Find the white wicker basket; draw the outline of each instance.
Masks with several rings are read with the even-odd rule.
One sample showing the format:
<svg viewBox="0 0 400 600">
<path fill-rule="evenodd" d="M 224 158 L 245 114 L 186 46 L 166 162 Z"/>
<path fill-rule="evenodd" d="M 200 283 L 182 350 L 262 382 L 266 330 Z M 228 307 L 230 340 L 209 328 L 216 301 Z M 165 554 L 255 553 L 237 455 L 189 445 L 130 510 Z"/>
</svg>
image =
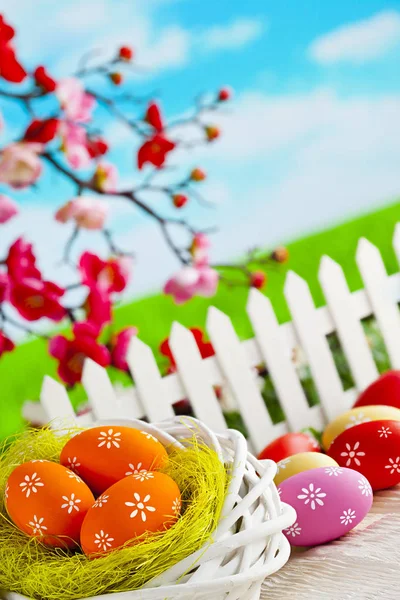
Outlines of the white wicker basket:
<svg viewBox="0 0 400 600">
<path fill-rule="evenodd" d="M 248 452 L 246 440 L 239 432 L 232 430 L 216 435 L 200 421 L 187 417 L 179 417 L 155 425 L 133 420 L 116 420 L 98 421 L 90 427 L 99 425 L 128 426 L 147 431 L 156 437 L 164 444 L 183 448 L 186 441 L 193 433 L 206 444 L 217 452 L 224 463 L 231 466 L 232 477 L 218 527 L 213 536 L 213 542 L 183 560 L 141 589 L 135 591 L 97 596 L 105 600 L 117 599 L 132 600 L 259 600 L 261 585 L 265 577 L 279 570 L 289 558 L 290 546 L 281 531 L 294 522 L 296 514 L 291 507 L 281 502 L 273 481 L 277 467 L 273 461 L 258 461 Z M 24 597 L 17 594 L 6 594 L 6 600 L 20 600 Z"/>
</svg>

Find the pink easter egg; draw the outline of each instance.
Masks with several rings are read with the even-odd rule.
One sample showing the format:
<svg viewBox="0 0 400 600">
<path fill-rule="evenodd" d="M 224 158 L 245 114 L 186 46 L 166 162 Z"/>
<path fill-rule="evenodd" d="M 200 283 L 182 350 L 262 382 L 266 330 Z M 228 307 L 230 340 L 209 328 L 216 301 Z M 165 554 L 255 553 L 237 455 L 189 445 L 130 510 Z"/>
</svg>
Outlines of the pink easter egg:
<svg viewBox="0 0 400 600">
<path fill-rule="evenodd" d="M 293 546 L 312 546 L 322 544 L 336 539 L 347 533 L 362 521 L 371 508 L 373 498 L 372 489 L 367 479 L 359 473 L 351 469 L 340 467 L 329 466 L 322 467 L 299 473 L 282 482 L 278 487 L 279 493 L 282 501 L 290 505 L 297 511 L 297 521 L 283 532 Z"/>
</svg>

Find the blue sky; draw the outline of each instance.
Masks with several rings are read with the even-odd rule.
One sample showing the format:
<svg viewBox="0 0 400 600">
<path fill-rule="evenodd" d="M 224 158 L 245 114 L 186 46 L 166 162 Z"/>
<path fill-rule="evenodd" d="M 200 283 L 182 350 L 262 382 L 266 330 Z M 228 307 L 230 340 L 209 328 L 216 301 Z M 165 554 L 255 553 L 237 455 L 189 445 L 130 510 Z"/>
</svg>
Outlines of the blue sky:
<svg viewBox="0 0 400 600">
<path fill-rule="evenodd" d="M 176 155 L 172 162 L 180 161 L 184 169 L 200 163 L 210 175 L 203 193 L 216 203 L 216 210 L 207 211 L 192 203 L 184 214 L 191 222 L 221 227 L 214 241 L 214 259 L 231 259 L 253 245 L 273 246 L 382 205 L 400 196 L 400 3 L 371 0 L 325 2 L 321 0 L 240 1 L 216 0 L 104 0 L 90 1 L 16 0 L 11 7 L 9 0 L 0 0 L 0 9 L 17 28 L 19 55 L 30 68 L 42 61 L 51 67 L 57 78 L 70 73 L 82 53 L 94 47 L 111 48 L 126 41 L 137 49 L 138 62 L 146 67 L 145 74 L 128 82 L 128 88 L 144 95 L 155 90 L 166 112 L 173 117 L 185 111 L 196 94 L 228 84 L 235 89 L 235 102 L 216 119 L 225 135 L 220 142 L 211 148 Z M 70 228 L 52 223 L 54 209 L 65 202 L 73 191 L 48 173 L 37 190 L 15 194 L 25 211 L 1 230 L 0 251 L 16 234 L 25 233 L 34 241 L 47 273 L 66 280 L 72 276 L 57 266 L 54 257 L 60 254 L 60 239 L 67 239 Z M 120 202 L 112 206 L 112 223 L 123 245 L 136 251 L 138 260 L 131 292 L 139 295 L 157 289 L 177 267 L 153 224 Z M 136 139 L 103 116 L 102 121 L 113 145 L 112 157 L 119 166 L 124 184 L 138 179 L 132 164 Z M 24 114 L 1 103 L 10 136 L 23 126 Z M 90 248 L 103 251 L 98 235 L 85 235 L 76 249 Z"/>
</svg>

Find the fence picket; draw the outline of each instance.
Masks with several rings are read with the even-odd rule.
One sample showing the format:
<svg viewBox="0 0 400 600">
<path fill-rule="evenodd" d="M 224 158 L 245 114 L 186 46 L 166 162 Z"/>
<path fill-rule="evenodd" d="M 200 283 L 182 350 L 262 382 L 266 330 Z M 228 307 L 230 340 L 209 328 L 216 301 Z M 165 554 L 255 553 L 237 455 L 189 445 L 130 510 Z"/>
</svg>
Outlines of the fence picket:
<svg viewBox="0 0 400 600">
<path fill-rule="evenodd" d="M 247 309 L 264 361 L 269 372 L 286 417 L 290 430 L 297 430 L 309 426 L 322 429 L 323 424 L 322 419 L 318 413 L 312 413 L 315 418 L 311 418 L 310 409 L 291 357 L 291 348 L 285 346 L 281 331 L 269 299 L 253 288 L 249 294 Z"/>
<path fill-rule="evenodd" d="M 178 368 L 178 372 L 193 408 L 196 416 L 216 432 L 223 432 L 227 426 L 218 400 L 213 389 L 212 384 L 206 376 L 203 362 L 195 340 L 192 333 L 177 322 L 175 322 L 172 327 L 170 338 L 170 346 Z"/>
<path fill-rule="evenodd" d="M 356 259 L 372 309 L 381 332 L 385 343 L 392 367 L 396 369 L 400 369 L 400 316 L 398 306 L 391 298 L 388 292 L 389 286 L 387 273 L 379 250 L 365 238 L 361 238 L 359 241 L 356 254 Z"/>
<path fill-rule="evenodd" d="M 334 418 L 349 408 L 346 404 L 342 385 L 326 338 L 321 330 L 318 318 L 318 314 L 315 308 L 308 285 L 304 280 L 292 271 L 288 271 L 284 291 L 298 336 L 302 347 L 307 357 L 315 384 L 319 395 L 321 404 L 328 420 Z"/>
<path fill-rule="evenodd" d="M 268 413 L 263 399 L 247 361 L 241 344 L 230 320 L 226 315 L 214 307 L 210 307 L 207 318 L 207 329 L 219 363 L 235 397 L 243 419 L 256 452 L 260 452 L 270 439 L 274 437 L 272 421 Z"/>
<path fill-rule="evenodd" d="M 356 384 L 358 391 L 363 390 L 378 377 L 378 371 L 361 324 L 356 312 L 353 300 L 342 269 L 340 265 L 327 256 L 322 256 L 319 272 L 319 278 L 330 312 L 335 323 L 336 330 Z"/>
<path fill-rule="evenodd" d="M 100 419 L 115 418 L 122 416 L 119 407 L 113 387 L 110 381 L 106 370 L 88 357 L 85 361 L 82 376 L 82 383 L 87 393 L 89 402 L 95 419 Z"/>
<path fill-rule="evenodd" d="M 51 426 L 56 427 L 59 423 L 75 425 L 77 424 L 77 418 L 66 390 L 64 386 L 48 376 L 45 376 L 42 385 L 40 395 L 40 403 L 46 415 L 46 417 Z"/>
<path fill-rule="evenodd" d="M 172 418 L 175 414 L 171 405 L 170 399 L 166 397 L 162 378 L 152 351 L 149 346 L 144 343 L 135 336 L 132 340 L 128 351 L 127 360 L 130 370 L 134 379 L 138 398 L 142 406 L 142 414 L 147 416 L 152 421 L 160 421 Z"/>
</svg>

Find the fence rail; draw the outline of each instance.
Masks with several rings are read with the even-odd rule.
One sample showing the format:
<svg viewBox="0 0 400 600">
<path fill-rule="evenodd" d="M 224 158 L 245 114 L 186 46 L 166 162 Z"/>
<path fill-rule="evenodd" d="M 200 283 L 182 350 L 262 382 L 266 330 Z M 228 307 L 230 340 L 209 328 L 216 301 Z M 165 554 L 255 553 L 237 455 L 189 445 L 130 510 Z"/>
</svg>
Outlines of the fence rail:
<svg viewBox="0 0 400 600">
<path fill-rule="evenodd" d="M 227 383 L 248 431 L 250 443 L 254 451 L 259 452 L 268 441 L 285 432 L 306 427 L 322 428 L 325 423 L 350 407 L 356 395 L 377 377 L 378 372 L 361 323 L 362 318 L 374 315 L 383 337 L 392 367 L 400 369 L 400 273 L 388 276 L 378 249 L 363 237 L 357 246 L 356 260 L 365 289 L 350 293 L 342 268 L 326 255 L 320 262 L 319 278 L 328 306 L 316 309 L 307 283 L 294 272 L 288 272 L 284 292 L 293 321 L 279 326 L 269 299 L 254 289 L 250 290 L 246 309 L 255 334 L 254 338 L 240 343 L 229 317 L 214 307 L 209 309 L 206 327 L 216 355 L 203 360 L 191 333 L 178 323 L 174 322 L 169 343 L 177 365 L 177 372 L 162 378 L 151 349 L 139 339 L 133 339 L 129 350 L 128 363 L 136 385 L 130 393 L 121 398 L 117 397 L 104 369 L 88 359 L 84 367 L 83 382 L 91 409 L 87 414 L 76 417 L 64 387 L 49 377 L 45 378 L 41 392 L 41 404 L 48 421 L 59 419 L 88 424 L 95 419 L 123 417 L 141 418 L 145 416 L 156 423 L 173 415 L 172 404 L 184 398 L 189 399 L 196 416 L 218 433 L 226 428 L 225 418 L 213 387 Z M 270 375 L 286 419 L 283 423 L 273 424 L 253 374 L 254 367 L 264 363 Z M 310 408 L 292 359 L 293 353 L 299 346 L 304 350 L 320 400 L 319 405 Z M 357 387 L 344 391 L 326 336 L 336 331 Z M 397 224 L 393 241 L 396 257 L 400 263 L 400 224 Z"/>
</svg>

